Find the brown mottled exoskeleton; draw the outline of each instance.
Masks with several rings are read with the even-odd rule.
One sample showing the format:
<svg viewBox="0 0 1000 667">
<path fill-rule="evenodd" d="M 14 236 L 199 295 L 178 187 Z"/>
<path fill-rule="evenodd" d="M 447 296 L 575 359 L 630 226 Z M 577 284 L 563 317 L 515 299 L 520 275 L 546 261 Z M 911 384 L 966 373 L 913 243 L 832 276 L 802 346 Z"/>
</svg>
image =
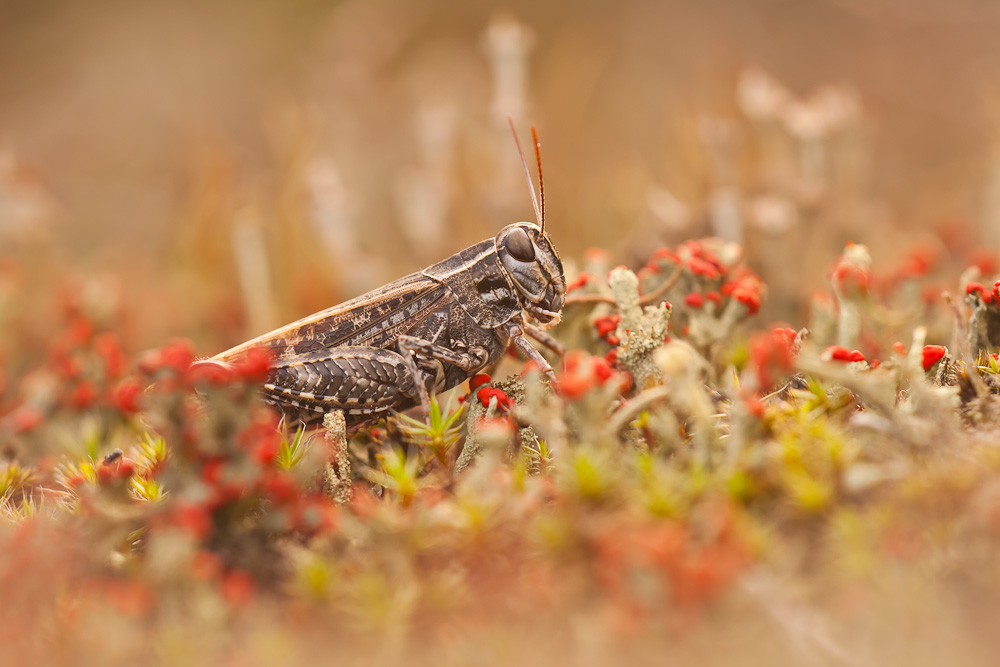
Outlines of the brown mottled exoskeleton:
<svg viewBox="0 0 1000 667">
<path fill-rule="evenodd" d="M 525 322 L 524 313 L 544 326 L 557 322 L 564 302 L 566 286 L 561 260 L 544 229 L 544 188 L 542 184 L 542 208 L 535 204 L 540 224 L 520 222 L 505 226 L 498 235 L 461 250 L 447 259 L 342 304 L 307 317 L 214 356 L 209 362 L 230 363 L 254 347 L 266 347 L 276 360 L 263 389 L 264 400 L 307 422 L 320 420 L 326 412 L 343 411 L 350 431 L 391 413 L 420 404 L 427 410 L 430 394 L 453 388 L 498 360 L 512 341 L 553 380 L 553 369 L 524 336 L 530 336 L 559 353 L 561 347 L 541 329 Z"/>
</svg>

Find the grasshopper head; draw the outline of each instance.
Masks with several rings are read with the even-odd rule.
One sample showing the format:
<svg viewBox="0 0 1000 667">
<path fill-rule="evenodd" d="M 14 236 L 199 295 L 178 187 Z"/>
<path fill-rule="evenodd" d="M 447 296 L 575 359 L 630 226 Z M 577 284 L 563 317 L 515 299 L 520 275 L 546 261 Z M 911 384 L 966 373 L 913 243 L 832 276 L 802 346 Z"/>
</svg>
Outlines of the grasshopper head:
<svg viewBox="0 0 1000 667">
<path fill-rule="evenodd" d="M 542 324 L 553 324 L 558 322 L 565 297 L 566 286 L 562 264 L 558 254 L 547 236 L 538 225 L 528 222 L 519 222 L 504 227 L 496 238 L 496 247 L 500 262 L 517 288 L 519 301 L 524 309 Z"/>
</svg>

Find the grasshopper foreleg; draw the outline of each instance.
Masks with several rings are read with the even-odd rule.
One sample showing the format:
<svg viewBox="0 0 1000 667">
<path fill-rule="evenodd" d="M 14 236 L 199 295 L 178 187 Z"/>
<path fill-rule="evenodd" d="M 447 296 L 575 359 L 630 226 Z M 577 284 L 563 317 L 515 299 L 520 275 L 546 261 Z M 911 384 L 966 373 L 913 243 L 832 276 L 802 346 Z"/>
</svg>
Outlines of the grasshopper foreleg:
<svg viewBox="0 0 1000 667">
<path fill-rule="evenodd" d="M 559 356 L 564 356 L 566 351 L 564 346 L 552 336 L 539 327 L 526 323 L 523 325 L 524 333 L 525 333 Z"/>
<path fill-rule="evenodd" d="M 423 374 L 416 363 L 415 355 L 418 353 L 442 362 L 451 364 L 471 373 L 481 367 L 486 361 L 488 357 L 486 350 L 476 347 L 469 352 L 457 352 L 420 338 L 406 335 L 401 335 L 397 341 L 405 364 L 414 379 L 425 414 L 429 412 L 430 406 L 430 400 Z"/>
<path fill-rule="evenodd" d="M 556 383 L 556 376 L 551 366 L 548 362 L 531 344 L 524 336 L 524 330 L 521 323 L 510 322 L 507 326 L 507 332 L 515 344 L 533 361 L 538 365 L 540 370 L 544 373 L 554 386 Z"/>
</svg>

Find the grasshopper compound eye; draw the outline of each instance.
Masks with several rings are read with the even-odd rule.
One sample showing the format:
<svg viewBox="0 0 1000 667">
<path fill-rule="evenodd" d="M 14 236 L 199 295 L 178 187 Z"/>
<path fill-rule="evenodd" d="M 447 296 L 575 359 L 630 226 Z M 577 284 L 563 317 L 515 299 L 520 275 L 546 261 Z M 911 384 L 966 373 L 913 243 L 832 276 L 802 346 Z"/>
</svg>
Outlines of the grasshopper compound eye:
<svg viewBox="0 0 1000 667">
<path fill-rule="evenodd" d="M 506 249 L 514 259 L 523 262 L 529 262 L 535 259 L 535 249 L 533 244 L 525 231 L 520 228 L 515 228 L 506 238 L 504 244 Z"/>
</svg>

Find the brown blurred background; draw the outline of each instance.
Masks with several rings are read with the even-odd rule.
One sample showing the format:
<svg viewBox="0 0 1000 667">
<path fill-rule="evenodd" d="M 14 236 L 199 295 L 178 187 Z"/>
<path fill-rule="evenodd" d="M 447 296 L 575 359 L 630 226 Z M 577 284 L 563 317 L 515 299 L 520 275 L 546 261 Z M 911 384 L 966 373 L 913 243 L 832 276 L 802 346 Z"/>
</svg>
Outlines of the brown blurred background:
<svg viewBox="0 0 1000 667">
<path fill-rule="evenodd" d="M 746 243 L 750 261 L 771 282 L 772 316 L 795 319 L 797 296 L 787 290 L 822 284 L 826 266 L 848 238 L 870 244 L 876 257 L 898 258 L 922 232 L 938 233 L 942 249 L 957 262 L 981 241 L 1000 248 L 1000 41 L 1000 4 L 981 0 L 744 0 L 506 3 L 421 0 L 131 2 L 120 0 L 0 1 L 0 253 L 34 270 L 78 276 L 82 282 L 111 274 L 123 304 L 153 310 L 139 336 L 145 345 L 168 333 L 192 336 L 207 350 L 358 293 L 438 259 L 516 219 L 532 219 L 531 205 L 504 118 L 512 113 L 525 139 L 532 123 L 542 136 L 550 230 L 565 258 L 577 257 L 587 246 L 605 246 L 620 260 L 639 261 L 655 246 L 713 232 Z"/>
</svg>

